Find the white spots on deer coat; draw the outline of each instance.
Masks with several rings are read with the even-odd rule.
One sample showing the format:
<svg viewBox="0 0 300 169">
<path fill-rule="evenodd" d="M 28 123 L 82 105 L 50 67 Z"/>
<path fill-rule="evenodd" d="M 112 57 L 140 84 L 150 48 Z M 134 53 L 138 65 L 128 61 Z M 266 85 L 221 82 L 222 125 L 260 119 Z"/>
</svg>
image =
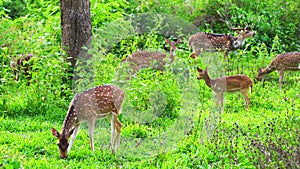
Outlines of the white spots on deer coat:
<svg viewBox="0 0 300 169">
<path fill-rule="evenodd" d="M 221 34 L 216 34 L 201 32 L 191 35 L 188 42 L 189 48 L 192 48 L 193 52 L 190 57 L 195 58 L 200 55 L 203 51 L 206 52 L 216 52 L 220 51 L 225 52 L 225 58 L 229 51 L 233 51 L 241 47 L 243 44 L 246 38 L 250 37 L 255 36 L 255 32 L 247 30 L 247 26 L 246 26 L 239 32 L 237 37 L 231 36 L 233 35 Z"/>
<path fill-rule="evenodd" d="M 62 131 L 62 135 L 67 137 L 63 141 L 67 146 L 63 151 L 60 144 L 60 153 L 65 153 L 64 157 L 68 157 L 66 155 L 70 150 L 77 134 L 79 125 L 83 121 L 88 121 L 89 129 L 90 145 L 92 150 L 94 150 L 94 126 L 97 118 L 109 117 L 109 115 L 114 114 L 114 119 L 111 123 L 112 136 L 111 141 L 111 147 L 113 152 L 117 149 L 120 144 L 120 133 L 122 125 L 117 117 L 121 109 L 122 101 L 123 103 L 124 94 L 122 90 L 116 86 L 110 85 L 102 85 L 90 89 L 81 93 L 75 95 L 70 104 L 68 112 L 64 121 Z M 61 144 L 62 139 L 54 133 L 55 129 L 52 129 L 52 134 L 58 138 Z M 72 135 L 70 143 L 68 148 L 68 138 Z M 119 98 L 118 103 L 115 102 L 114 98 Z M 115 130 L 117 135 L 115 137 Z M 113 145 L 116 144 L 116 147 Z"/>
<path fill-rule="evenodd" d="M 96 87 L 95 87 L 81 93 L 78 93 L 73 99 L 70 105 L 73 105 L 73 111 L 68 110 L 70 114 L 71 113 L 70 117 L 75 116 L 74 120 L 68 120 L 74 124 L 75 120 L 80 121 L 93 119 L 99 116 L 101 117 L 109 114 L 112 112 L 118 113 L 117 111 L 121 109 L 121 105 L 123 101 L 124 95 L 123 91 L 117 87 L 112 85 L 104 85 Z"/>
<path fill-rule="evenodd" d="M 182 42 L 181 41 L 179 38 L 176 42 L 171 42 L 167 39 L 165 39 L 167 45 L 168 44 L 170 47 L 170 51 L 169 49 L 170 55 L 169 53 L 170 57 L 165 54 L 159 52 L 139 51 L 133 53 L 127 57 L 121 63 L 128 62 L 130 66 L 133 71 L 133 75 L 134 74 L 140 70 L 140 69 L 145 68 L 152 66 L 155 69 L 163 71 L 164 70 L 164 66 L 168 63 L 172 63 L 174 61 L 175 55 L 176 45 Z"/>
<path fill-rule="evenodd" d="M 281 86 L 283 78 L 284 71 L 288 70 L 293 71 L 298 71 L 300 68 L 300 52 L 289 52 L 281 54 L 280 54 L 275 57 L 270 64 L 265 69 L 261 68 L 259 69 L 258 74 L 254 77 L 258 80 L 264 80 L 265 75 L 270 73 L 276 70 L 277 70 L 282 73 L 279 74 L 281 74 L 279 80 L 280 86 Z"/>
</svg>

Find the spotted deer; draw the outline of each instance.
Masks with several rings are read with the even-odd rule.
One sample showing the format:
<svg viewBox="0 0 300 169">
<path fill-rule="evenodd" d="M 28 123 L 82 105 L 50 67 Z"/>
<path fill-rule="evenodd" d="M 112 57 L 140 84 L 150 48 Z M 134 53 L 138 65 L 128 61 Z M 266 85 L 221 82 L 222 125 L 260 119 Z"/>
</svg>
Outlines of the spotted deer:
<svg viewBox="0 0 300 169">
<path fill-rule="evenodd" d="M 28 85 L 30 85 L 31 76 L 30 75 L 30 71 L 32 66 L 32 62 L 31 64 L 30 61 L 33 56 L 30 52 L 29 54 L 25 55 L 18 55 L 18 58 L 13 58 L 10 63 L 11 69 L 12 69 L 15 76 L 15 81 L 18 81 L 19 79 L 19 74 L 20 72 L 24 72 L 25 76 L 26 77 L 28 81 Z"/>
<path fill-rule="evenodd" d="M 166 44 L 170 45 L 170 51 L 169 49 L 170 54 L 170 58 L 169 62 L 168 61 L 167 55 L 162 53 L 157 52 L 139 51 L 133 53 L 124 59 L 123 58 L 122 63 L 128 62 L 130 66 L 133 71 L 133 74 L 137 73 L 140 69 L 150 67 L 152 63 L 153 62 L 157 62 L 157 65 L 153 65 L 156 67 L 154 67 L 155 69 L 163 71 L 164 69 L 164 67 L 167 63 L 172 63 L 174 61 L 175 57 L 176 45 L 180 43 L 182 41 L 179 39 L 176 41 L 170 42 L 169 39 L 165 39 Z"/>
<path fill-rule="evenodd" d="M 266 75 L 276 70 L 279 71 L 280 76 L 279 78 L 279 82 L 280 88 L 282 87 L 282 83 L 284 75 L 284 72 L 288 70 L 291 71 L 299 71 L 300 69 L 300 52 L 289 52 L 281 54 L 280 54 L 275 57 L 270 64 L 265 69 L 261 68 L 258 71 L 258 73 L 255 78 L 260 81 L 262 81 L 264 80 Z"/>
<path fill-rule="evenodd" d="M 244 75 L 239 75 L 220 77 L 222 78 L 210 79 L 210 78 L 208 74 L 208 69 L 204 70 L 197 68 L 198 74 L 197 80 L 204 79 L 206 85 L 210 87 L 217 95 L 217 106 L 219 106 L 223 107 L 224 95 L 225 92 L 237 92 L 237 91 L 241 92 L 244 98 L 246 105 L 246 109 L 249 109 L 250 101 L 250 99 L 247 94 L 250 87 L 250 93 L 252 93 L 252 80 L 248 77 Z"/>
<path fill-rule="evenodd" d="M 68 112 L 63 123 L 62 130 L 60 134 L 56 129 L 52 128 L 52 135 L 58 138 L 58 145 L 60 154 L 60 158 L 66 158 L 73 144 L 79 129 L 81 122 L 86 121 L 88 122 L 88 130 L 90 141 L 90 146 L 92 151 L 94 151 L 94 131 L 96 120 L 99 118 L 103 118 L 105 117 L 109 119 L 111 123 L 111 139 L 110 146 L 111 147 L 113 154 L 120 144 L 120 135 L 122 124 L 118 119 L 118 115 L 121 114 L 121 109 L 124 96 L 123 90 L 113 85 L 102 85 L 87 90 L 81 93 L 76 94 L 72 100 L 70 104 Z M 70 136 L 72 136 L 70 142 L 68 144 Z M 116 137 L 114 136 L 116 131 Z"/>
<path fill-rule="evenodd" d="M 190 57 L 195 59 L 197 57 L 204 51 L 205 52 L 216 52 L 220 51 L 221 52 L 225 52 L 224 58 L 226 59 L 226 58 L 230 51 L 233 51 L 237 49 L 242 47 L 246 38 L 253 37 L 256 33 L 252 31 L 247 30 L 248 25 L 243 28 L 232 28 L 233 30 L 237 30 L 238 36 L 236 37 L 232 36 L 234 35 L 224 34 L 217 34 L 201 32 L 191 35 L 188 42 L 189 48 L 192 48 L 193 51 Z"/>
</svg>

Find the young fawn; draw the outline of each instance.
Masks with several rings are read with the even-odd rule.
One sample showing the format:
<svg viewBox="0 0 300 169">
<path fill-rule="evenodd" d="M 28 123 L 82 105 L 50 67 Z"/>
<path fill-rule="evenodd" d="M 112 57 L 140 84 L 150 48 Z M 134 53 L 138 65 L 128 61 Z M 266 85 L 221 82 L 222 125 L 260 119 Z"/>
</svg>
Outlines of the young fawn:
<svg viewBox="0 0 300 169">
<path fill-rule="evenodd" d="M 233 51 L 241 47 L 246 39 L 247 38 L 255 36 L 256 33 L 252 31 L 247 30 L 247 26 L 243 27 L 245 28 L 231 28 L 235 30 L 240 30 L 237 37 L 231 36 L 233 35 L 223 34 L 214 34 L 202 32 L 197 33 L 190 36 L 188 43 L 189 47 L 192 48 L 193 52 L 190 56 L 191 58 L 195 58 L 200 55 L 203 51 L 206 52 L 216 52 L 220 51 L 225 53 L 224 57 L 226 58 L 230 51 Z"/>
<path fill-rule="evenodd" d="M 249 109 L 250 102 L 250 98 L 248 96 L 248 91 L 249 87 L 252 94 L 252 80 L 248 77 L 244 75 L 226 76 L 221 78 L 211 79 L 210 78 L 208 74 L 208 70 L 203 70 L 199 68 L 197 68 L 197 70 L 199 74 L 197 78 L 199 80 L 203 78 L 206 84 L 206 85 L 210 87 L 217 95 L 217 106 L 219 106 L 221 102 L 221 107 L 223 107 L 224 95 L 225 92 L 233 92 L 240 91 L 242 94 L 244 98 L 246 104 L 246 108 Z"/>
<path fill-rule="evenodd" d="M 31 58 L 34 56 L 30 53 L 26 55 L 19 55 L 19 59 L 15 58 L 10 62 L 11 69 L 12 69 L 15 76 L 15 81 L 18 81 L 19 79 L 19 72 L 23 71 L 27 80 L 28 80 L 27 85 L 30 85 L 31 76 L 29 72 L 30 72 L 32 66 L 33 65 L 29 63 Z"/>
<path fill-rule="evenodd" d="M 127 62 L 129 62 L 130 66 L 133 71 L 133 74 L 137 73 L 140 69 L 150 67 L 152 62 L 155 61 L 159 64 L 154 68 L 163 71 L 166 64 L 167 63 L 171 63 L 173 62 L 175 57 L 176 45 L 180 43 L 182 41 L 179 39 L 176 41 L 170 42 L 169 39 L 165 39 L 166 44 L 169 44 L 170 46 L 170 62 L 168 62 L 168 58 L 167 58 L 166 54 L 164 54 L 157 52 L 140 51 L 132 53 L 131 55 L 122 60 L 122 63 Z"/>
<path fill-rule="evenodd" d="M 122 125 L 118 119 L 118 115 L 121 114 L 121 109 L 124 96 L 124 91 L 116 86 L 110 85 L 102 85 L 89 89 L 85 92 L 79 93 L 74 97 L 70 104 L 69 109 L 63 124 L 61 134 L 56 129 L 52 128 L 52 135 L 58 138 L 58 145 L 60 153 L 60 158 L 67 158 L 67 154 L 69 153 L 78 132 L 80 124 L 83 120 L 88 122 L 88 130 L 90 141 L 90 146 L 92 151 L 94 151 L 94 131 L 95 125 L 97 118 L 102 118 L 107 117 L 111 122 L 111 141 L 110 146 L 113 153 L 119 147 L 120 143 L 120 133 Z M 72 134 L 72 137 L 69 144 L 68 142 L 69 138 Z M 116 132 L 116 146 L 115 143 L 115 130 Z"/>
<path fill-rule="evenodd" d="M 266 69 L 260 68 L 258 71 L 258 73 L 256 77 L 255 78 L 260 81 L 263 81 L 265 78 L 266 74 L 268 74 L 276 70 L 278 70 L 280 74 L 279 81 L 280 88 L 282 87 L 282 83 L 284 75 L 285 70 L 296 71 L 300 70 L 300 52 L 287 52 L 289 53 L 285 53 L 277 55 L 272 61 L 270 65 L 268 65 Z"/>
</svg>

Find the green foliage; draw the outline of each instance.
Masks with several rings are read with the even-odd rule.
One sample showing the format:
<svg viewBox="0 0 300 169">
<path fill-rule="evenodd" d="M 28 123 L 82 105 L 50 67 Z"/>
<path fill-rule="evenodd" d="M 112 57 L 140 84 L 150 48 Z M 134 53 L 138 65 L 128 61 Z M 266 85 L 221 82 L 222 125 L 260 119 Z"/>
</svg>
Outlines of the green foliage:
<svg viewBox="0 0 300 169">
<path fill-rule="evenodd" d="M 120 18 L 125 15 L 125 11 L 129 6 L 128 2 L 125 0 L 91 0 L 91 17 L 93 21 L 93 25 L 96 27 L 102 26 L 105 23 L 111 22 L 115 20 Z"/>
<path fill-rule="evenodd" d="M 21 168 L 21 163 L 19 161 L 11 159 L 5 159 L 7 160 L 0 161 L 0 166 L 2 166 L 6 169 L 10 169 Z"/>
<path fill-rule="evenodd" d="M 2 101 L 1 111 L 5 112 L 9 115 L 16 114 L 36 114 L 48 112 L 49 107 L 55 103 L 56 107 L 66 107 L 65 98 L 61 96 L 69 96 L 71 93 L 69 85 L 63 80 L 68 78 L 67 70 L 68 64 L 63 56 L 64 54 L 60 47 L 60 28 L 59 23 L 56 22 L 54 17 L 48 20 L 44 20 L 37 22 L 26 17 L 22 17 L 14 20 L 4 19 L 2 20 L 1 29 L 1 43 L 2 44 L 0 52 L 1 58 L 0 70 L 1 78 L 1 90 L 4 91 L 1 95 Z M 27 80 L 24 75 L 24 71 L 20 69 L 20 77 L 18 82 L 13 81 L 15 77 L 9 65 L 11 61 L 15 61 L 23 55 L 26 55 L 31 53 L 34 57 L 29 61 L 32 66 L 29 71 L 31 78 L 31 85 L 27 87 Z"/>
<path fill-rule="evenodd" d="M 270 73 L 264 82 L 259 82 L 254 79 L 258 68 L 267 66 L 276 55 L 288 51 L 300 51 L 299 30 L 299 1 L 270 0 L 259 2 L 246 0 L 232 1 L 211 0 L 207 1 L 157 0 L 138 1 L 112 0 L 105 1 L 91 0 L 91 13 L 93 24 L 93 34 L 102 36 L 95 36 L 93 49 L 88 50 L 93 59 L 81 60 L 75 70 L 77 81 L 69 82 L 67 57 L 61 47 L 61 34 L 59 10 L 59 1 L 0 0 L 0 142 L 0 168 L 129 168 L 295 168 L 299 165 L 299 134 L 300 88 L 299 72 L 287 72 L 282 90 L 278 86 L 278 72 Z M 226 75 L 244 74 L 252 78 L 254 83 L 253 92 L 250 96 L 251 100 L 250 110 L 246 112 L 241 94 L 225 94 L 225 111 L 221 114 L 214 114 L 212 107 L 215 103 L 211 91 L 203 81 L 197 81 L 193 63 L 188 57 L 190 53 L 186 43 L 188 36 L 182 30 L 178 31 L 184 42 L 178 46 L 177 57 L 172 65 L 166 66 L 163 72 L 150 68 L 142 69 L 134 75 L 128 65 L 121 63 L 124 58 L 138 50 L 163 51 L 164 36 L 161 32 L 163 18 L 147 18 L 155 25 L 152 30 L 137 34 L 122 17 L 142 13 L 163 13 L 182 18 L 194 23 L 202 31 L 221 33 L 233 33 L 229 27 L 241 27 L 247 24 L 257 32 L 257 37 L 248 40 L 242 49 L 230 54 L 228 63 L 224 64 Z M 67 160 L 59 160 L 56 140 L 51 134 L 51 127 L 60 128 L 74 91 L 78 92 L 103 83 L 111 83 L 120 86 L 125 92 L 123 111 L 119 118 L 123 125 L 121 136 L 122 140 L 121 147 L 122 151 L 114 155 L 108 149 L 110 140 L 109 123 L 102 122 L 95 133 L 95 152 L 90 151 L 87 127 L 84 123 Z M 28 87 L 24 71 L 20 70 L 20 80 L 16 82 L 9 63 L 16 58 L 30 53 L 35 57 L 30 62 L 33 66 L 29 72 L 31 77 L 31 83 Z M 160 151 L 150 153 L 152 146 L 143 146 L 143 141 L 156 147 L 161 145 L 150 140 L 161 136 L 168 133 L 167 148 L 162 146 Z M 200 57 L 197 61 L 199 67 L 205 68 L 204 60 Z M 167 29 L 180 23 L 175 19 Z M 126 150 L 126 143 L 135 145 Z M 139 156 L 143 152 L 146 158 Z"/>
<path fill-rule="evenodd" d="M 13 19 L 16 19 L 20 17 L 29 17 L 33 19 L 48 19 L 49 16 L 55 15 L 59 13 L 59 2 L 58 0 L 52 1 L 43 0 L 39 1 L 25 0 L 1 0 L 0 3 L 0 11 L 1 9 L 0 17 L 5 17 Z"/>
<path fill-rule="evenodd" d="M 257 32 L 257 36 L 255 38 L 256 43 L 266 43 L 269 50 L 270 50 L 273 38 L 277 35 L 282 42 L 282 46 L 285 51 L 295 51 L 299 50 L 300 43 L 299 34 L 299 17 L 300 15 L 299 10 L 294 10 L 299 8 L 299 3 L 292 1 L 287 2 L 285 1 L 270 0 L 262 2 L 256 2 L 247 0 L 237 1 L 222 1 L 218 0 L 202 1 L 194 1 L 188 2 L 179 0 L 170 2 L 168 0 L 164 1 L 157 1 L 153 0 L 151 1 L 141 1 L 131 2 L 135 10 L 134 12 L 148 12 L 169 13 L 181 17 L 190 21 L 200 28 L 201 31 L 206 31 L 218 33 L 234 33 L 229 29 L 232 27 L 242 27 L 248 24 L 253 30 Z"/>
</svg>

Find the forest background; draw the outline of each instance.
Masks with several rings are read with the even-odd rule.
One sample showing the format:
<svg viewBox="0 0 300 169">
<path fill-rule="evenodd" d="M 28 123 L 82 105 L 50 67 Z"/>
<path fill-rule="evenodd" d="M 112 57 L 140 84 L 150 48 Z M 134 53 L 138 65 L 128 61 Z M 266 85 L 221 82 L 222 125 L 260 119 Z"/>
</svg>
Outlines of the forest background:
<svg viewBox="0 0 300 169">
<path fill-rule="evenodd" d="M 91 0 L 91 13 L 93 37 L 107 39 L 123 33 L 126 18 L 159 16 L 150 30 L 140 33 L 132 31 L 130 36 L 111 44 L 105 52 L 98 52 L 104 44 L 101 40 L 91 52 L 98 59 L 91 63 L 92 75 L 84 71 L 86 67 L 77 67 L 78 73 L 82 78 L 72 81 L 68 80 L 70 75 L 66 54 L 62 47 L 62 42 L 59 1 L 5 0 L 0 1 L 0 160 L 0 168 L 150 168 L 297 168 L 300 164 L 300 136 L 299 132 L 300 122 L 300 72 L 288 72 L 285 76 L 285 82 L 281 90 L 278 85 L 278 73 L 269 74 L 264 82 L 259 82 L 254 79 L 259 67 L 266 67 L 277 54 L 294 51 L 300 51 L 300 3 L 296 0 L 289 1 L 281 0 L 254 1 L 248 0 L 230 0 L 226 1 L 214 0 L 199 1 L 191 0 L 144 0 L 140 1 L 120 0 Z M 86 124 L 82 126 L 74 145 L 67 160 L 59 160 L 56 140 L 51 133 L 51 126 L 60 129 L 70 102 L 77 90 L 81 91 L 90 87 L 107 83 L 119 85 L 125 92 L 125 99 L 120 120 L 123 124 L 121 148 L 116 154 L 112 154 L 108 147 L 110 138 L 109 123 L 104 120 L 98 120 L 95 135 L 95 153 L 90 150 Z M 224 34 L 237 34 L 230 28 L 246 26 L 257 32 L 256 36 L 247 40 L 243 48 L 231 53 L 227 62 L 222 62 L 222 55 L 216 54 L 214 63 L 222 65 L 224 75 L 244 74 L 252 78 L 254 83 L 253 92 L 250 96 L 251 100 L 250 110 L 246 111 L 240 94 L 226 95 L 224 112 L 216 113 L 213 106 L 215 104 L 211 90 L 203 82 L 196 79 L 197 75 L 193 61 L 189 56 L 191 52 L 186 42 L 190 35 L 199 31 Z M 141 70 L 132 80 L 124 79 L 120 63 L 127 55 L 140 49 L 164 51 L 164 38 L 182 38 L 183 42 L 178 46 L 175 62 L 163 73 L 150 69 Z M 10 62 L 21 55 L 33 54 L 30 86 L 21 70 L 19 82 L 14 80 L 15 76 L 10 66 Z M 171 34 L 160 32 L 162 18 L 171 20 L 167 28 L 177 33 Z M 211 56 L 197 59 L 198 66 L 205 69 Z M 185 25 L 193 25 L 192 29 L 184 31 Z M 93 81 L 85 81 L 92 76 Z"/>
</svg>

